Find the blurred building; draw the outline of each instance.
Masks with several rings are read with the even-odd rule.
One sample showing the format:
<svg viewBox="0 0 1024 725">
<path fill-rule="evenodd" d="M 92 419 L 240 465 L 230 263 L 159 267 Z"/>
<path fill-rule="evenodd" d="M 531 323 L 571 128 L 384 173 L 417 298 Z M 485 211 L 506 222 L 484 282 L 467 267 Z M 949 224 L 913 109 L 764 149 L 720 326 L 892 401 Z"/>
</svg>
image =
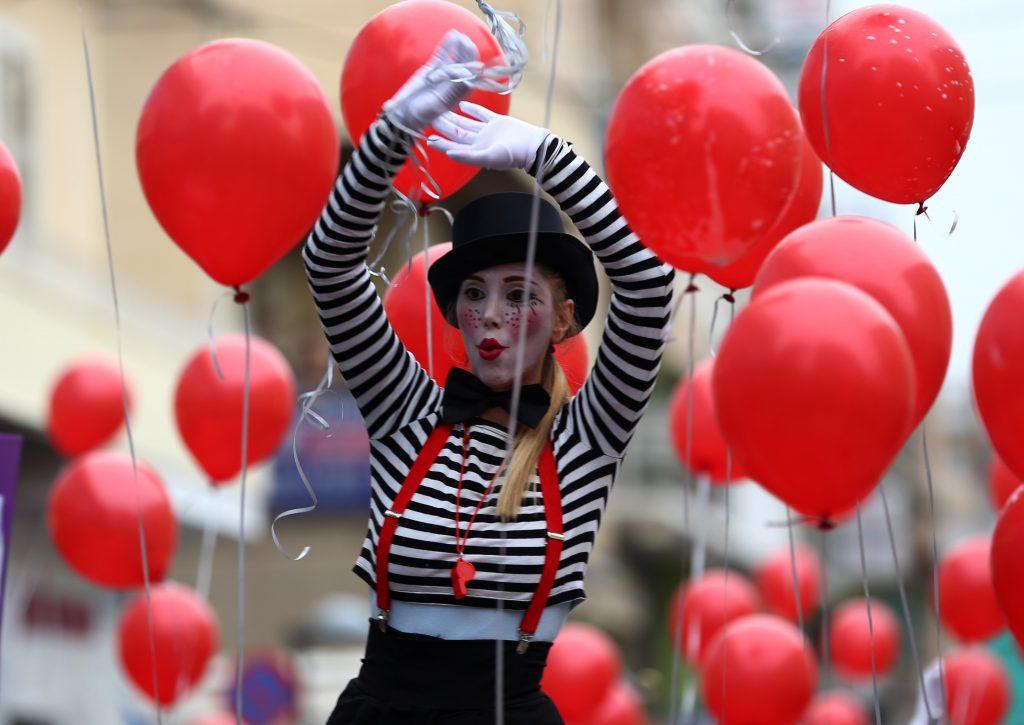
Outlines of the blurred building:
<svg viewBox="0 0 1024 725">
<path fill-rule="evenodd" d="M 56 556 L 44 526 L 48 491 L 62 463 L 45 438 L 47 403 L 52 382 L 67 364 L 86 354 L 116 359 L 118 331 L 135 400 L 132 428 L 138 454 L 161 472 L 183 525 L 173 578 L 190 584 L 196 581 L 204 526 L 219 532 L 209 597 L 220 617 L 223 655 L 199 693 L 180 708 L 179 716 L 222 708 L 231 674 L 235 632 L 238 485 L 211 491 L 179 439 L 172 415 L 173 388 L 184 361 L 205 341 L 210 322 L 217 334 L 240 329 L 239 311 L 225 301 L 211 322 L 211 307 L 223 292 L 169 241 L 148 209 L 134 170 L 134 129 L 147 94 L 162 71 L 184 52 L 215 38 L 241 36 L 263 39 L 289 50 L 309 67 L 335 102 L 344 51 L 365 22 L 390 3 L 308 1 L 275 5 L 248 0 L 99 0 L 80 4 L 64 0 L 21 0 L 6 5 L 0 17 L 0 136 L 11 150 L 23 174 L 25 201 L 19 233 L 0 261 L 0 325 L 8 354 L 0 386 L 0 422 L 28 436 L 15 524 L 0 684 L 0 720 L 13 723 L 142 722 L 152 713 L 120 673 L 115 646 L 116 619 L 127 594 L 104 592 L 83 582 Z M 249 484 L 246 645 L 253 650 L 289 650 L 296 655 L 299 708 L 305 722 L 321 722 L 356 665 L 344 644 L 360 637 L 351 627 L 354 605 L 342 593 L 357 593 L 363 606 L 363 585 L 349 572 L 365 528 L 365 511 L 355 504 L 365 485 L 365 466 L 342 473 L 317 468 L 309 446 L 323 448 L 315 433 L 302 437 L 314 484 L 321 491 L 327 513 L 284 520 L 279 529 L 283 546 L 294 554 L 308 544 L 311 554 L 296 564 L 277 553 L 268 535 L 270 513 L 303 503 L 304 492 L 291 469 L 288 445 L 275 463 L 253 472 Z M 567 5 L 561 30 L 551 126 L 599 163 L 602 122 L 617 84 L 611 62 L 598 51 L 618 19 L 613 7 Z M 316 385 L 326 363 L 326 351 L 296 253 L 283 260 L 253 287 L 256 330 L 285 352 L 304 391 Z M 527 22 L 532 61 L 525 83 L 514 95 L 513 113 L 541 123 L 555 22 L 546 2 L 509 3 Z M 81 33 L 84 28 L 89 44 L 120 313 L 120 332 L 115 326 Z M 523 177 L 485 173 L 449 202 L 453 210 L 480 193 L 501 188 L 529 188 Z M 365 455 L 365 439 L 341 421 L 334 426 L 335 442 L 350 451 L 350 461 Z M 448 232 L 436 222 L 431 237 L 442 241 Z M 403 260 L 400 249 L 384 260 L 389 267 Z"/>
<path fill-rule="evenodd" d="M 236 559 L 239 486 L 211 490 L 177 436 L 171 400 L 183 362 L 206 341 L 213 303 L 224 294 L 165 235 L 146 206 L 135 169 L 134 130 L 149 89 L 174 59 L 206 41 L 235 36 L 263 39 L 289 50 L 312 70 L 333 102 L 345 159 L 352 149 L 337 107 L 338 81 L 346 49 L 365 22 L 391 2 L 376 0 L 261 2 L 257 0 L 82 0 L 29 0 L 11 0 L 0 12 L 0 136 L 20 163 L 26 201 L 18 235 L 0 259 L 0 324 L 6 353 L 0 383 L 0 428 L 28 436 L 14 530 L 0 675 L 0 724 L 153 722 L 153 712 L 121 675 L 115 645 L 116 619 L 127 595 L 102 591 L 81 581 L 56 556 L 45 529 L 46 496 L 62 462 L 44 438 L 50 385 L 63 367 L 83 354 L 117 358 L 115 329 L 81 35 L 84 23 L 92 61 L 126 371 L 135 394 L 133 431 L 139 455 L 162 473 L 183 527 L 172 578 L 190 584 L 197 582 L 204 526 L 218 532 L 209 597 L 221 620 L 222 653 L 199 691 L 173 714 L 179 721 L 227 707 L 236 641 Z M 787 538 L 784 507 L 752 483 L 729 490 L 714 489 L 705 507 L 695 488 L 684 495 L 684 477 L 667 438 L 667 395 L 690 359 L 702 360 L 727 326 L 722 308 L 712 335 L 711 312 L 722 289 L 700 280 L 701 292 L 683 304 L 655 399 L 616 484 L 587 583 L 590 600 L 573 615 L 594 621 L 615 636 L 654 713 L 663 707 L 670 653 L 663 627 L 671 591 L 689 568 L 695 544 L 707 546 L 708 563 L 748 570 Z M 268 533 L 273 515 L 308 502 L 293 465 L 290 436 L 274 461 L 254 472 L 249 481 L 245 646 L 263 663 L 287 657 L 295 716 L 284 721 L 323 723 L 345 681 L 357 671 L 366 608 L 365 587 L 350 571 L 365 531 L 366 437 L 340 382 L 316 407 L 333 423 L 329 433 L 303 425 L 296 444 L 323 505 L 317 514 L 284 518 L 276 530 L 290 555 L 311 547 L 303 561 L 293 562 L 278 553 Z M 616 95 L 633 70 L 660 52 L 692 42 L 734 44 L 732 30 L 754 49 L 774 45 L 764 59 L 793 91 L 803 57 L 824 22 L 823 5 L 807 0 L 760 2 L 590 0 L 563 3 L 550 126 L 599 168 L 605 124 Z M 302 391 L 313 389 L 325 370 L 327 353 L 296 250 L 252 285 L 255 331 L 279 347 L 291 363 Z M 929 429 L 942 531 L 950 535 L 991 515 L 976 503 L 986 452 L 959 403 L 933 413 Z M 932 542 L 917 438 L 885 483 L 923 651 L 933 651 L 926 593 Z M 542 124 L 556 29 L 553 1 L 509 0 L 493 4 L 521 14 L 532 59 L 524 83 L 513 95 L 512 114 Z M 864 509 L 871 586 L 895 604 L 895 580 L 883 511 L 874 499 Z M 846 525 L 829 538 L 830 585 L 837 596 L 860 591 L 860 559 L 855 527 Z M 483 172 L 443 205 L 453 211 L 482 192 L 530 186 L 522 175 Z M 891 681 L 887 695 L 898 710 L 913 688 L 913 674 L 905 657 L 900 677 Z M 240 330 L 239 311 L 224 299 L 212 323 L 217 334 Z M 696 299 L 696 337 L 689 341 L 683 322 Z M 447 239 L 447 222 L 431 217 L 431 240 Z M 389 270 L 405 262 L 405 249 L 395 248 L 383 260 Z M 586 330 L 593 352 L 600 332 L 599 321 Z M 820 546 L 818 533 L 797 533 Z M 458 3 L 478 13 L 472 0 Z"/>
</svg>

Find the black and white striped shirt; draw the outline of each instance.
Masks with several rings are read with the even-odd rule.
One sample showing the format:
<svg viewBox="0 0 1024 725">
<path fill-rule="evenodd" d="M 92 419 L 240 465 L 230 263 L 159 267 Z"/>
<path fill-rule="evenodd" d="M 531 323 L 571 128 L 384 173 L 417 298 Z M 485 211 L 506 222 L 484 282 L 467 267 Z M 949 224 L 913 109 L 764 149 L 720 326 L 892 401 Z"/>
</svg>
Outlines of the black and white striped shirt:
<svg viewBox="0 0 1024 725">
<path fill-rule="evenodd" d="M 584 599 L 583 578 L 609 492 L 633 433 L 647 405 L 658 372 L 670 309 L 674 271 L 645 247 L 626 225 L 607 186 L 566 141 L 551 135 L 543 150 L 543 187 L 572 219 L 611 279 L 613 295 L 596 363 L 582 389 L 555 416 L 551 434 L 560 482 L 566 538 L 558 572 L 548 604 L 577 603 Z M 363 414 L 371 443 L 371 511 L 367 535 L 353 570 L 371 586 L 375 585 L 375 548 L 385 514 L 421 448 L 439 420 L 443 389 L 430 378 L 392 331 L 366 265 L 367 255 L 392 179 L 407 157 L 410 139 L 382 118 L 368 130 L 341 175 L 303 251 L 309 282 L 330 349 Z M 464 600 L 454 600 L 449 572 L 455 560 L 455 494 L 462 453 L 462 428 L 457 425 L 401 519 L 391 550 L 389 576 L 392 598 L 399 601 L 493 607 L 500 597 L 509 609 L 526 609 L 538 582 L 544 561 L 546 528 L 540 494 L 528 494 L 515 522 L 503 522 L 495 515 L 500 481 L 478 515 L 464 553 L 478 571 Z M 469 423 L 470 441 L 460 519 L 466 522 L 502 459 L 508 435 L 503 427 L 478 419 Z"/>
</svg>

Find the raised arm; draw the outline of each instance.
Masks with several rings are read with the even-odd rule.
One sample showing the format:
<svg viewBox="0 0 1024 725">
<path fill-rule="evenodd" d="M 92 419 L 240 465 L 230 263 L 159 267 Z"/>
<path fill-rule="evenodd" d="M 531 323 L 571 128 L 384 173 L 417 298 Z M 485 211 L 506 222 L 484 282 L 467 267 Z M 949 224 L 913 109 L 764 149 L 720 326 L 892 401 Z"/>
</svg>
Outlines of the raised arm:
<svg viewBox="0 0 1024 725">
<path fill-rule="evenodd" d="M 647 406 L 656 381 L 665 344 L 665 335 L 671 307 L 674 270 L 640 242 L 621 215 L 609 188 L 582 157 L 576 155 L 569 143 L 551 134 L 530 170 L 571 219 L 597 257 L 611 282 L 612 290 L 611 302 L 595 364 L 586 382 L 570 403 L 569 415 L 602 451 L 611 456 L 622 456 Z"/>
<path fill-rule="evenodd" d="M 470 86 L 453 80 L 469 75 L 464 64 L 476 60 L 476 49 L 466 37 L 454 32 L 445 37 L 432 59 L 415 74 L 385 106 L 386 113 L 369 128 L 339 176 L 330 197 L 307 240 L 302 253 L 310 289 L 333 357 L 355 397 L 371 438 L 381 438 L 438 408 L 442 392 L 397 337 L 387 318 L 366 265 L 368 247 L 375 233 L 392 180 L 408 156 L 412 138 L 402 128 L 421 129 L 466 94 Z"/>
<path fill-rule="evenodd" d="M 648 403 L 660 366 L 671 305 L 674 270 L 646 248 L 629 228 L 620 213 L 609 188 L 567 142 L 543 129 L 465 102 L 460 108 L 474 118 L 468 119 L 449 112 L 433 124 L 447 139 L 433 138 L 430 143 L 454 159 L 495 169 L 524 168 L 540 180 L 542 188 L 552 196 L 573 221 L 611 279 L 613 295 L 594 369 L 568 408 L 570 419 L 604 454 L 621 457 Z"/>
<path fill-rule="evenodd" d="M 329 200 L 305 244 L 303 255 L 308 282 L 330 349 L 360 409 L 371 438 L 379 438 L 424 415 L 437 405 L 440 390 L 401 342 L 388 321 L 366 265 L 368 248 L 374 234 L 392 179 L 406 159 L 409 137 L 383 118 L 370 127 L 337 180 Z"/>
</svg>

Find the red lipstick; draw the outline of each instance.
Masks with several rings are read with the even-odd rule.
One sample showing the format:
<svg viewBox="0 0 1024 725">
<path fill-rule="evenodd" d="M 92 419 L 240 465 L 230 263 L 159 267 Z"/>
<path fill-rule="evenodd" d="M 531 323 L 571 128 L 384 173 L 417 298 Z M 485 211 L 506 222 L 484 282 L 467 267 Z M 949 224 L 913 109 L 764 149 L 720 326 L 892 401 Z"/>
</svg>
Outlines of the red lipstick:
<svg viewBox="0 0 1024 725">
<path fill-rule="evenodd" d="M 478 348 L 481 358 L 487 361 L 493 361 L 507 348 L 501 345 L 498 341 L 492 338 L 486 338 L 479 343 Z"/>
</svg>

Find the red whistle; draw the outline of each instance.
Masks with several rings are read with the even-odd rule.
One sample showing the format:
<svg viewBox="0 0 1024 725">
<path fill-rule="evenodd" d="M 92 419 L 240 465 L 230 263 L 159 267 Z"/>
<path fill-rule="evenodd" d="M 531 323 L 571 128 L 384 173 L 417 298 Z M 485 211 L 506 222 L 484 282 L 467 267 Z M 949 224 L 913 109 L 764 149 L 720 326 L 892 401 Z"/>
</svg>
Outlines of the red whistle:
<svg viewBox="0 0 1024 725">
<path fill-rule="evenodd" d="M 475 577 L 476 571 L 474 565 L 466 560 L 459 558 L 451 570 L 451 577 L 455 599 L 463 599 L 467 594 L 467 584 Z"/>
</svg>

